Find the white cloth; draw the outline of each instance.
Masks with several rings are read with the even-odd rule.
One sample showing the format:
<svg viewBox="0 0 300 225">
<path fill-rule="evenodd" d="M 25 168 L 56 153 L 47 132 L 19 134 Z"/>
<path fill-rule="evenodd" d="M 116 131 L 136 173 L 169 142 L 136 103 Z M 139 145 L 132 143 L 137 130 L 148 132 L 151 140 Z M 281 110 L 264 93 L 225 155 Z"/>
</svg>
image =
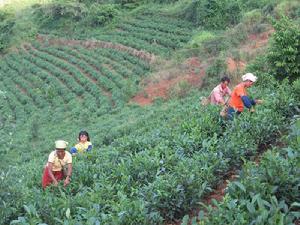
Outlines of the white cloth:
<svg viewBox="0 0 300 225">
<path fill-rule="evenodd" d="M 256 76 L 251 73 L 246 73 L 246 74 L 242 76 L 242 80 L 244 81 L 249 80 L 253 82 L 256 82 L 257 78 Z"/>
</svg>

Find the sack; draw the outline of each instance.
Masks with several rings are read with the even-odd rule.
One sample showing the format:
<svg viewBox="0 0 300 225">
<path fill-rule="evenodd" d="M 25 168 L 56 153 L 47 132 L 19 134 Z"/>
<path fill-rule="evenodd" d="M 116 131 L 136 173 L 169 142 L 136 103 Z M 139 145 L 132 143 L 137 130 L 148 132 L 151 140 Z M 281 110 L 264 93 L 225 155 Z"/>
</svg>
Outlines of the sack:
<svg viewBox="0 0 300 225">
<path fill-rule="evenodd" d="M 67 177 L 68 173 L 68 166 L 66 165 L 62 167 L 63 169 L 62 170 L 64 177 Z"/>
<path fill-rule="evenodd" d="M 61 161 L 59 159 L 60 166 L 61 164 L 62 170 L 61 171 L 63 172 L 63 176 L 66 177 L 68 174 L 68 165 L 62 165 Z"/>
<path fill-rule="evenodd" d="M 228 108 L 230 108 L 226 105 L 224 105 L 221 110 L 220 112 L 220 116 L 224 117 L 225 118 L 226 118 L 228 113 Z"/>
<path fill-rule="evenodd" d="M 201 105 L 206 106 L 210 103 L 210 101 L 209 97 L 202 97 L 200 101 L 201 103 Z"/>
</svg>

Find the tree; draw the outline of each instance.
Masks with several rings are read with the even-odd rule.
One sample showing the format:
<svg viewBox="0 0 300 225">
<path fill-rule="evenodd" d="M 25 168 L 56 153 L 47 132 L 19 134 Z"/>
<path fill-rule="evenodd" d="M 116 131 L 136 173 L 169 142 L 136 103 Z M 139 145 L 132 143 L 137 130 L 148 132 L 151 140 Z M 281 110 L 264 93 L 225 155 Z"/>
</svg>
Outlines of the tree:
<svg viewBox="0 0 300 225">
<path fill-rule="evenodd" d="M 276 30 L 271 41 L 271 45 L 267 57 L 270 67 L 269 66 L 270 71 L 277 79 L 281 80 L 287 78 L 290 80 L 294 80 L 300 77 L 300 31 L 299 27 L 288 18 L 283 16 L 279 21 L 274 24 L 275 30 Z"/>
</svg>

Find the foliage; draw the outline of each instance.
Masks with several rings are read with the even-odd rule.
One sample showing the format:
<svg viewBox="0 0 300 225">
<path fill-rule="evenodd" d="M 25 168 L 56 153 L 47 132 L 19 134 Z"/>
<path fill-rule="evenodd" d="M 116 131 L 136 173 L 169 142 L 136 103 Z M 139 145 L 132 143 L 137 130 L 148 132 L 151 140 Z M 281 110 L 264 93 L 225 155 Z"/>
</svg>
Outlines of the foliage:
<svg viewBox="0 0 300 225">
<path fill-rule="evenodd" d="M 290 18 L 299 18 L 300 16 L 300 12 L 299 7 L 300 9 L 300 5 L 299 1 L 291 0 L 287 1 L 280 2 L 277 6 L 276 5 L 275 11 L 278 16 L 284 15 Z"/>
<path fill-rule="evenodd" d="M 177 97 L 182 98 L 186 96 L 189 92 L 191 88 L 191 84 L 187 81 L 183 80 L 184 81 L 180 81 L 175 85 L 171 88 L 172 89 L 168 91 L 168 96 L 172 98 L 173 97 Z"/>
<path fill-rule="evenodd" d="M 222 57 L 220 57 L 216 59 L 212 63 L 207 69 L 207 75 L 208 77 L 221 78 L 226 72 L 226 63 L 224 58 Z"/>
<path fill-rule="evenodd" d="M 291 85 L 287 82 L 278 82 L 264 69 L 265 59 L 252 67 L 259 75 L 259 82 L 248 92 L 255 97 L 264 97 L 264 104 L 256 107 L 256 112 L 251 114 L 246 111 L 232 121 L 226 121 L 219 117 L 220 107 L 212 105 L 205 107 L 199 106 L 199 96 L 204 93 L 190 92 L 188 82 L 181 82 L 170 92 L 178 97 L 165 102 L 160 100 L 151 106 L 141 108 L 129 102 L 139 87 L 139 82 L 153 70 L 148 61 L 144 60 L 143 54 L 154 53 L 156 58 L 168 56 L 188 43 L 195 27 L 191 22 L 153 10 L 135 11 L 133 16 L 128 14 L 114 24 L 114 30 L 103 27 L 90 29 L 88 14 L 92 9 L 102 25 L 111 21 L 106 19 L 122 13 L 111 1 L 88 1 L 55 1 L 54 3 L 36 6 L 35 12 L 43 31 L 59 36 L 67 36 L 71 39 L 97 39 L 109 42 L 113 45 L 96 46 L 94 41 L 80 41 L 62 39 L 63 44 L 57 45 L 51 40 L 26 44 L 0 59 L 0 107 L 1 143 L 0 186 L 0 224 L 160 224 L 179 219 L 193 207 L 199 207 L 199 203 L 220 181 L 230 171 L 246 162 L 240 181 L 232 184 L 224 202 L 219 204 L 216 212 L 207 211 L 213 216 L 211 223 L 220 224 L 224 223 L 233 224 L 234 218 L 241 224 L 248 224 L 254 219 L 268 223 L 290 222 L 296 217 L 295 210 L 299 196 L 297 190 L 299 181 L 298 162 L 298 153 L 293 149 L 284 150 L 280 153 L 273 152 L 265 155 L 259 167 L 246 161 L 255 158 L 262 144 L 273 143 L 276 136 L 282 132 L 299 111 L 299 79 Z M 60 184 L 58 188 L 50 187 L 43 192 L 40 182 L 41 174 L 49 153 L 53 148 L 53 141 L 59 138 L 68 140 L 72 145 L 76 143 L 77 134 L 82 128 L 89 131 L 94 146 L 93 151 L 73 158 L 74 169 L 71 184 L 66 189 Z M 196 21 L 197 25 L 224 28 L 239 21 L 241 9 L 238 1 L 194 1 L 195 5 L 204 16 L 204 22 Z M 201 46 L 214 56 L 245 38 L 248 29 L 240 25 L 231 33 L 225 32 L 213 38 L 203 32 L 199 37 Z M 207 70 L 208 78 L 217 79 L 226 69 L 224 58 L 218 57 Z M 298 123 L 294 124 L 292 133 L 288 137 L 293 143 L 290 148 L 298 147 Z M 123 7 L 128 3 L 141 4 L 136 1 L 122 1 Z M 226 35 L 233 36 L 236 41 L 228 41 Z M 135 48 L 133 52 L 123 46 Z M 184 8 L 186 13 L 193 8 Z M 251 13 L 248 20 L 253 21 Z M 234 16 L 229 18 L 230 11 Z"/>
<path fill-rule="evenodd" d="M 256 224 L 292 224 L 295 219 L 299 219 L 299 203 L 300 197 L 298 189 L 299 183 L 299 170 L 296 169 L 299 164 L 299 145 L 294 145 L 299 135 L 294 136 L 299 130 L 299 120 L 293 125 L 291 135 L 294 139 L 291 138 L 288 147 L 280 150 L 276 149 L 266 152 L 262 157 L 259 165 L 252 162 L 246 163 L 239 176 L 239 180 L 230 183 L 226 195 L 221 203 L 215 203 L 217 209 L 208 208 L 209 213 L 205 218 L 201 218 L 207 224 L 218 224 L 222 223 L 231 224 L 235 223 L 240 224 L 247 224 L 251 223 Z"/>
<path fill-rule="evenodd" d="M 267 10 L 265 9 L 277 3 L 279 1 L 277 0 L 254 0 L 250 1 L 244 0 L 239 0 L 241 4 L 241 5 L 245 11 L 249 11 L 255 9 L 260 9 Z"/>
<path fill-rule="evenodd" d="M 227 1 L 215 0 L 211 1 L 207 0 L 197 0 L 195 1 L 191 1 L 186 7 L 183 14 L 184 18 L 189 20 L 198 25 L 202 26 L 207 29 L 224 29 L 229 26 L 235 25 L 239 22 L 241 15 L 241 9 L 239 5 L 238 1 L 226 0 Z"/>
<path fill-rule="evenodd" d="M 10 41 L 10 37 L 13 33 L 13 28 L 15 24 L 15 20 L 14 16 L 10 13 L 5 11 L 1 11 L 0 9 L 0 53 L 5 50 L 8 46 Z"/>
<path fill-rule="evenodd" d="M 276 31 L 273 36 L 272 42 L 267 56 L 269 64 L 270 71 L 274 74 L 275 77 L 281 80 L 285 78 L 292 80 L 299 78 L 300 74 L 300 66 L 298 62 L 300 61 L 300 31 L 299 27 L 286 17 L 284 17 L 279 21 L 274 24 L 274 26 Z"/>
<path fill-rule="evenodd" d="M 89 9 L 89 15 L 87 19 L 92 26 L 101 26 L 109 22 L 115 17 L 119 14 L 119 12 L 115 5 L 111 4 L 99 4 L 95 3 L 91 5 Z"/>
<path fill-rule="evenodd" d="M 19 170 L 4 170 L 1 176 L 5 177 L 5 182 L 1 183 L 5 198 L 1 204 L 6 204 L 6 210 L 1 212 L 2 223 L 8 223 L 14 220 L 35 221 L 52 224 L 58 221 L 93 223 L 92 221 L 101 221 L 108 224 L 161 224 L 166 219 L 176 219 L 181 217 L 205 195 L 233 166 L 238 166 L 245 160 L 255 156 L 261 143 L 270 142 L 279 131 L 283 129 L 294 104 L 299 101 L 293 94 L 288 83 L 285 83 L 274 89 L 274 84 L 253 90 L 253 93 L 261 93 L 266 100 L 265 104 L 257 108 L 256 114 L 245 113 L 231 123 L 226 125 L 219 117 L 219 108 L 215 106 L 204 108 L 198 106 L 199 94 L 192 93 L 190 97 L 182 99 L 175 99 L 167 103 L 144 108 L 134 107 L 124 107 L 118 112 L 103 115 L 99 117 L 93 117 L 94 112 L 89 112 L 89 121 L 80 116 L 81 126 L 88 126 L 95 147 L 91 153 L 77 156 L 74 160 L 74 171 L 72 183 L 67 189 L 61 189 L 43 192 L 40 188 L 40 178 L 42 163 L 46 160 L 49 150 L 44 147 L 53 145 L 48 142 L 61 135 L 60 131 L 67 127 L 71 130 L 77 130 L 79 125 L 67 120 L 60 124 L 55 124 L 55 129 L 49 124 L 39 123 L 38 132 L 34 138 L 35 142 L 35 148 L 42 148 L 41 155 L 34 156 L 34 151 L 21 154 L 22 166 L 18 166 Z M 32 135 L 23 136 L 25 131 L 32 132 L 37 123 L 28 120 L 15 131 L 15 147 L 27 140 L 32 145 Z M 288 164 L 282 163 L 276 158 L 270 161 L 275 167 L 288 172 Z M 26 180 L 22 171 L 37 166 L 41 169 L 26 173 Z M 62 135 L 67 140 L 75 139 L 73 132 Z M 54 120 L 46 114 L 39 117 L 39 121 Z M 49 47 L 47 51 L 58 55 L 58 50 Z M 16 185 L 11 185 L 16 179 L 22 180 Z M 269 161 L 266 161 L 264 169 L 268 169 Z M 87 52 L 83 51 L 79 54 L 88 56 Z M 67 50 L 64 46 L 65 51 L 71 54 L 73 50 Z M 74 60 L 74 53 L 68 60 Z M 295 182 L 288 178 L 285 182 Z M 22 194 L 15 190 L 23 189 Z M 270 202 L 275 208 L 277 203 Z M 291 197 L 295 193 L 290 191 Z M 9 175 L 14 171 L 14 176 Z M 36 46 L 41 50 L 42 46 Z M 280 178 L 284 177 L 285 171 Z M 42 138 L 46 135 L 48 139 Z M 269 201 L 262 196 L 264 200 Z"/>
<path fill-rule="evenodd" d="M 260 10 L 256 9 L 251 11 L 250 11 L 244 14 L 242 20 L 242 21 L 245 25 L 250 26 L 259 22 L 262 20 L 262 12 Z"/>
<path fill-rule="evenodd" d="M 189 47 L 193 48 L 197 48 L 203 45 L 203 42 L 206 42 L 214 38 L 216 36 L 211 32 L 206 31 L 202 31 L 194 35 L 188 44 Z"/>
<path fill-rule="evenodd" d="M 45 20 L 49 23 L 53 22 L 62 18 L 68 18 L 74 20 L 80 20 L 86 16 L 88 12 L 87 13 L 87 9 L 84 4 L 76 3 L 77 2 L 61 1 L 57 1 L 55 2 L 43 5 L 35 5 L 34 8 L 34 12 L 39 20 Z"/>
</svg>

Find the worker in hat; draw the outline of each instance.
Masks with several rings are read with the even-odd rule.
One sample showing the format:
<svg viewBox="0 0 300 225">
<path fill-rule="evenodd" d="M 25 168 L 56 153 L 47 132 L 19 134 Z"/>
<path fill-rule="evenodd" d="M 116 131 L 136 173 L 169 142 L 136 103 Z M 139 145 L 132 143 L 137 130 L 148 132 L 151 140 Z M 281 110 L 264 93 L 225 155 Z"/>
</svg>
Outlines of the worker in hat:
<svg viewBox="0 0 300 225">
<path fill-rule="evenodd" d="M 67 151 L 66 150 L 68 143 L 62 140 L 57 140 L 55 143 L 55 150 L 50 153 L 47 164 L 45 166 L 42 179 L 42 187 L 45 188 L 51 184 L 55 186 L 57 186 L 59 181 L 65 179 L 64 182 L 64 186 L 67 186 L 70 182 L 70 178 L 72 174 L 72 155 Z"/>
<path fill-rule="evenodd" d="M 246 73 L 246 74 L 242 76 L 242 82 L 237 85 L 233 90 L 229 102 L 229 107 L 227 113 L 227 115 L 229 119 L 233 119 L 234 114 L 240 115 L 239 114 L 244 111 L 244 107 L 245 107 L 250 110 L 249 111 L 253 112 L 254 111 L 253 107 L 257 104 L 262 103 L 262 100 L 253 100 L 248 97 L 246 89 L 250 87 L 256 82 L 257 78 L 257 77 L 251 73 Z"/>
<path fill-rule="evenodd" d="M 70 149 L 71 154 L 74 155 L 78 153 L 80 153 L 87 152 L 92 150 L 92 143 L 90 142 L 90 138 L 88 132 L 86 131 L 80 131 L 78 137 L 78 142 L 75 146 Z"/>
</svg>

